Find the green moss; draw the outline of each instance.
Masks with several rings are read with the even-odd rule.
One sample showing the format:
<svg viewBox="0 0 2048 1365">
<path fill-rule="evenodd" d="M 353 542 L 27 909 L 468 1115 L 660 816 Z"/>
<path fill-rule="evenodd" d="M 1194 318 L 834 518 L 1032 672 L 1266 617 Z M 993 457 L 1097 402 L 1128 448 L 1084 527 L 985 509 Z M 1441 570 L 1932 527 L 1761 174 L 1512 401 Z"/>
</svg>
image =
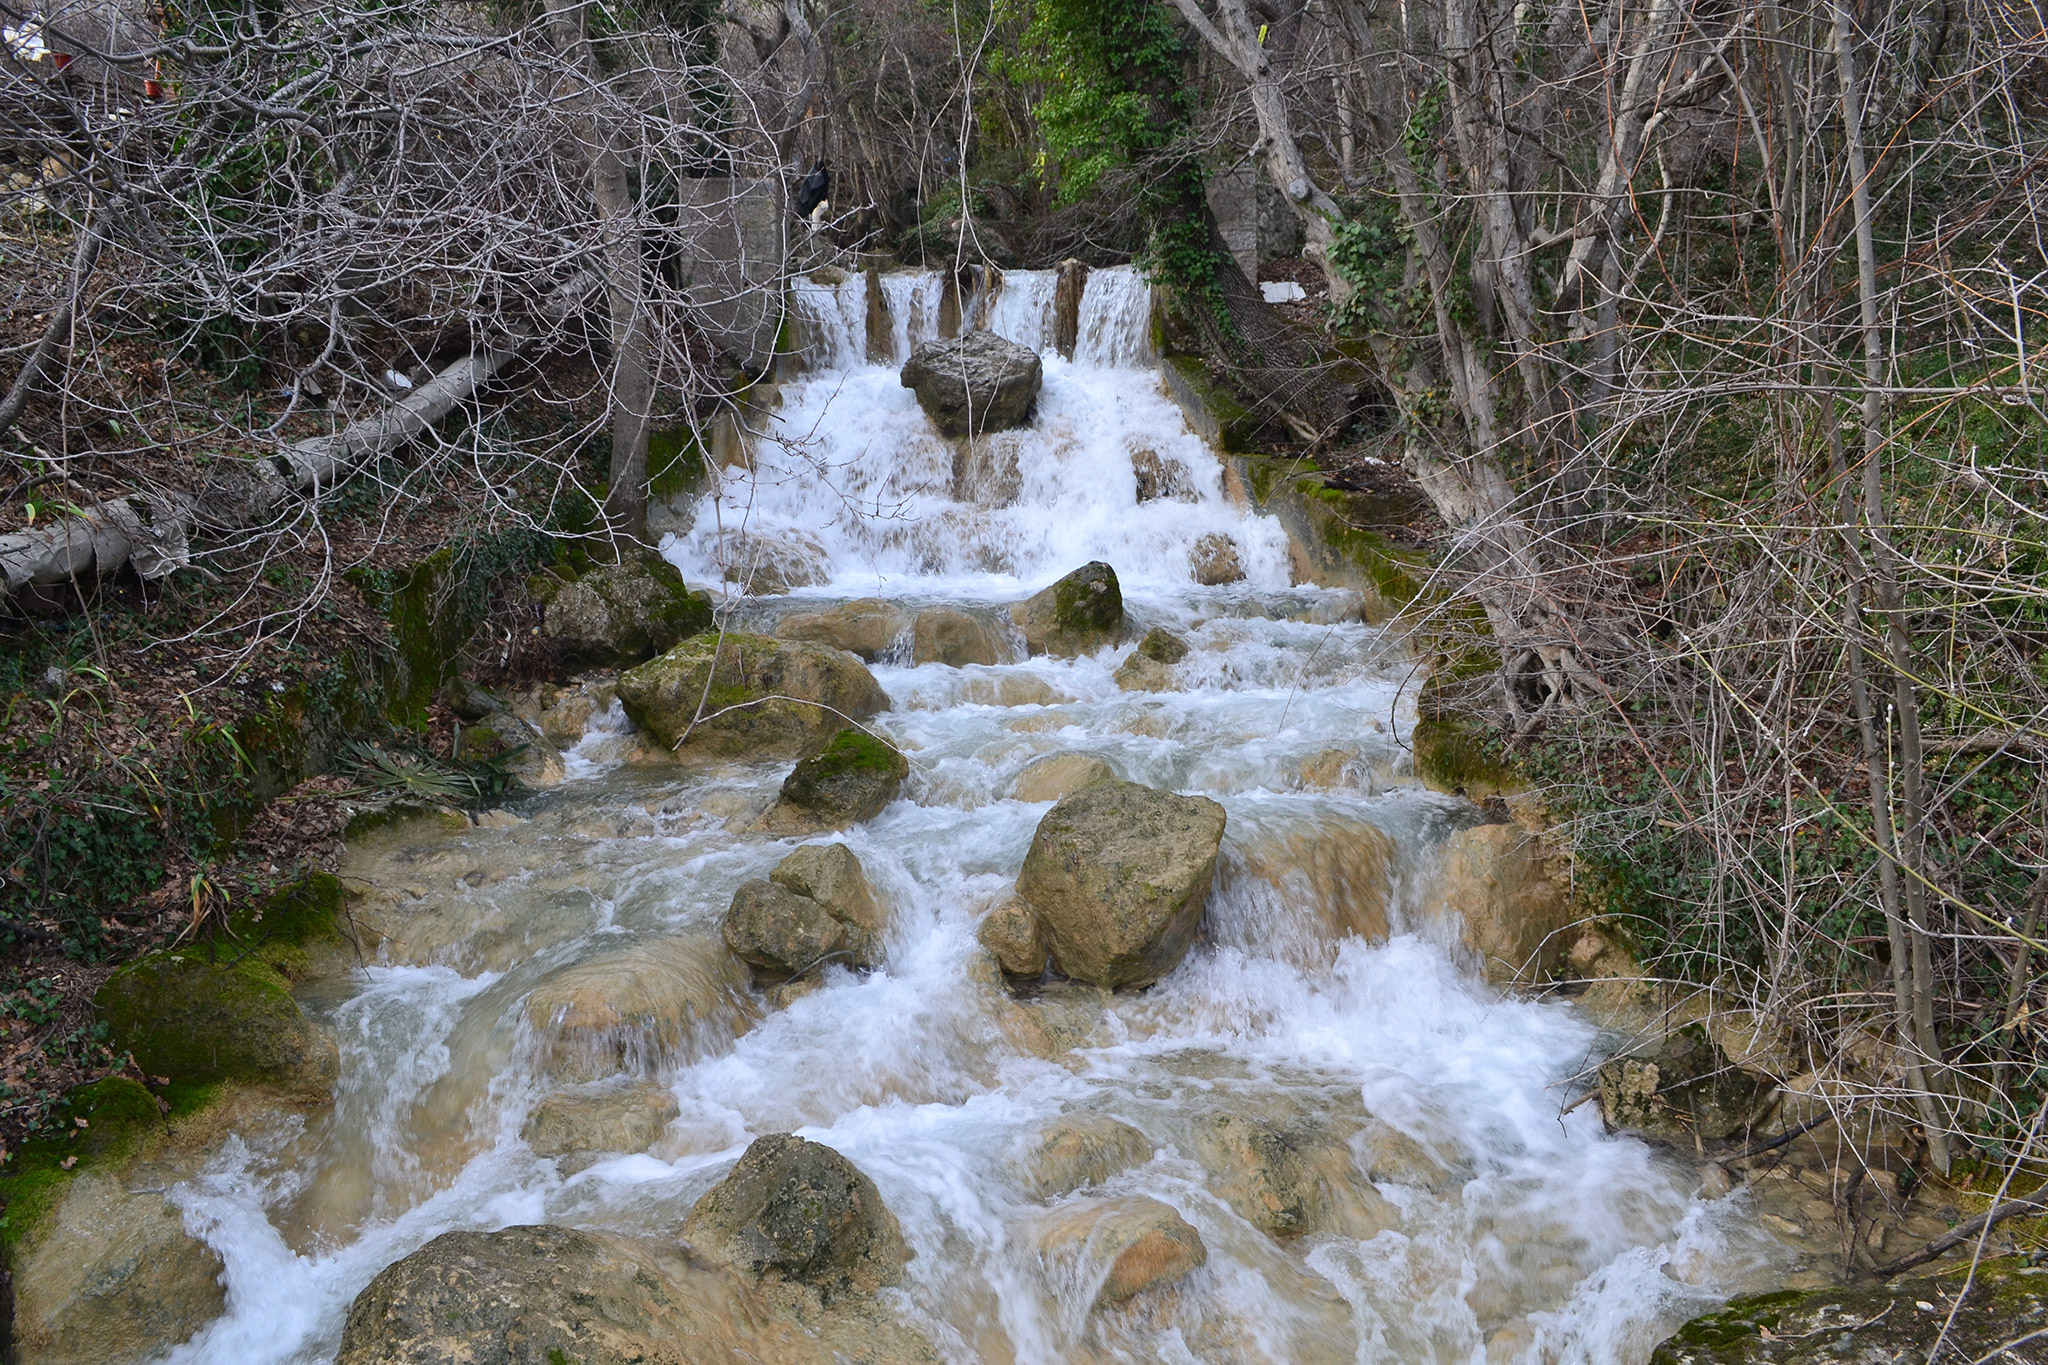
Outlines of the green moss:
<svg viewBox="0 0 2048 1365">
<path fill-rule="evenodd" d="M 1464 794 L 1475 801 L 1487 795 L 1517 791 L 1524 785 L 1513 769 L 1488 753 L 1482 741 L 1464 722 L 1444 717 L 1427 717 L 1418 721 L 1411 735 L 1416 773 L 1433 789 Z"/>
<path fill-rule="evenodd" d="M 862 730 L 849 728 L 837 733 L 819 753 L 802 761 L 800 765 L 819 778 L 854 772 L 874 772 L 902 778 L 908 776 L 908 764 L 904 756 L 891 745 Z"/>
<path fill-rule="evenodd" d="M 1123 619 L 1123 604 L 1118 580 L 1113 568 L 1096 562 L 1066 575 L 1053 586 L 1054 626 L 1062 631 L 1097 632 L 1114 630 Z"/>
<path fill-rule="evenodd" d="M 274 890 L 268 897 L 232 918 L 231 929 L 236 938 L 293 945 L 340 938 L 346 910 L 346 893 L 339 879 L 330 872 L 315 870 Z"/>
<path fill-rule="evenodd" d="M 649 433 L 648 444 L 649 493 L 654 499 L 689 495 L 701 491 L 707 482 L 708 467 L 701 444 L 690 428 L 685 426 L 658 429 Z"/>
<path fill-rule="evenodd" d="M 72 1178 L 94 1166 L 125 1161 L 164 1120 L 164 1106 L 143 1086 L 130 1078 L 115 1076 L 73 1089 L 52 1109 L 53 1133 L 25 1144 L 0 1170 L 0 1200 L 6 1211 L 0 1218 L 0 1249 L 11 1251 L 59 1201 Z"/>
<path fill-rule="evenodd" d="M 291 996 L 287 971 L 305 969 L 305 950 L 294 944 L 268 944 L 235 957 L 228 947 L 186 950 L 152 954 L 112 975 L 95 997 L 115 1047 L 128 1051 L 143 1072 L 194 1085 L 239 1079 L 286 1085 L 300 1085 L 331 1059 L 331 1047 L 319 1036 Z"/>
<path fill-rule="evenodd" d="M 1170 356 L 1162 368 L 1169 392 L 1183 410 L 1196 432 L 1226 452 L 1241 453 L 1251 449 L 1260 426 L 1257 416 L 1213 379 L 1200 359 L 1192 355 Z"/>
</svg>

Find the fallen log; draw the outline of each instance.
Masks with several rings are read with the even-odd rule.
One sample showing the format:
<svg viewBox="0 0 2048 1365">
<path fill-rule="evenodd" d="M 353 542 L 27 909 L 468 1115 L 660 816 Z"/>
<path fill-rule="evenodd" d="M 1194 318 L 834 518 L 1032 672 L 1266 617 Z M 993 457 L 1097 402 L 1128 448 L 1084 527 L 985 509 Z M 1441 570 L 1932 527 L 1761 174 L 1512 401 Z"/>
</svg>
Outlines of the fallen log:
<svg viewBox="0 0 2048 1365">
<path fill-rule="evenodd" d="M 195 497 L 176 493 L 136 493 L 94 504 L 49 525 L 0 536 L 0 597 L 9 597 L 32 585 L 48 585 L 131 568 L 146 581 L 162 578 L 189 563 L 191 536 L 200 529 L 232 529 L 264 525 L 296 497 L 319 497 L 359 465 L 397 451 L 467 403 L 538 337 L 504 336 L 457 361 L 371 417 L 359 419 L 337 433 L 303 439 L 277 452 L 215 475 Z M 542 312 L 557 323 L 576 311 L 597 285 L 597 276 L 584 272 L 555 291 Z"/>
</svg>

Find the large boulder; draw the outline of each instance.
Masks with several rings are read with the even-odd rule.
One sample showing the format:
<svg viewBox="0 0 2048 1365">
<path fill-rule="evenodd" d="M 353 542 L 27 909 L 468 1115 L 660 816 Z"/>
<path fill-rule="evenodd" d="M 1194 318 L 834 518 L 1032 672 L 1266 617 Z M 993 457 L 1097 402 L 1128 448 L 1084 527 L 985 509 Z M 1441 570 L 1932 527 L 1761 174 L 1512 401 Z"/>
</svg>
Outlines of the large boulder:
<svg viewBox="0 0 2048 1365">
<path fill-rule="evenodd" d="M 710 599 L 688 589 L 678 569 L 656 555 L 643 554 L 594 569 L 552 590 L 543 612 L 543 630 L 561 662 L 573 668 L 622 668 L 637 664 L 673 648 L 681 640 L 713 627 Z"/>
<path fill-rule="evenodd" d="M 672 1242 L 548 1226 L 514 1226 L 494 1232 L 448 1232 L 379 1273 L 351 1304 L 335 1365 L 758 1365 L 937 1365 L 928 1344 L 878 1311 L 835 1311 L 800 1321 L 727 1268 L 703 1263 Z"/>
<path fill-rule="evenodd" d="M 279 953 L 227 946 L 157 952 L 113 974 L 94 997 L 115 1048 L 129 1052 L 145 1073 L 195 1085 L 231 1080 L 255 1081 L 311 1097 L 326 1096 L 339 1072 L 336 1043 L 307 1017 L 291 994 L 289 980 L 272 961 L 290 961 Z"/>
<path fill-rule="evenodd" d="M 1077 569 L 1024 602 L 1012 605 L 1012 614 L 1023 633 L 1030 654 L 1049 654 L 1073 658 L 1115 642 L 1122 632 L 1124 612 L 1120 588 L 1114 568 L 1097 560 Z"/>
<path fill-rule="evenodd" d="M 906 758 L 886 741 L 859 729 L 849 728 L 836 735 L 821 751 L 798 762 L 784 781 L 777 802 L 766 815 L 769 828 L 782 833 L 808 833 L 841 828 L 873 818 L 895 800 L 910 769 Z"/>
<path fill-rule="evenodd" d="M 77 1175 L 59 1201 L 9 1254 L 13 1303 L 12 1359 L 44 1365 L 101 1365 L 150 1359 L 191 1336 L 225 1309 L 221 1257 L 185 1231 L 180 1213 L 167 1202 L 160 1187 L 131 1193 L 120 1175 L 95 1170 Z M 23 1210 L 10 1206 L 10 1215 L 19 1219 Z"/>
<path fill-rule="evenodd" d="M 1097 1310 L 1121 1306 L 1146 1290 L 1176 1282 L 1207 1262 L 1207 1250 L 1198 1232 L 1170 1206 L 1147 1197 L 1080 1201 L 1057 1208 L 1039 1227 L 1039 1256 L 1064 1279 L 1079 1280 L 1083 1293 L 1092 1290 L 1092 1306 Z"/>
<path fill-rule="evenodd" d="M 885 1205 L 872 1181 L 837 1150 L 787 1133 L 756 1138 L 728 1176 L 697 1201 L 682 1230 L 694 1250 L 750 1279 L 806 1285 L 827 1300 L 849 1291 L 869 1292 L 898 1281 L 909 1253 L 894 1215 Z"/>
<path fill-rule="evenodd" d="M 745 975 L 715 941 L 693 935 L 648 939 L 577 962 L 544 979 L 528 996 L 525 1013 L 540 1050 L 540 1063 L 549 1073 L 566 1079 L 585 1080 L 693 1060 L 725 1050 L 752 1022 Z"/>
<path fill-rule="evenodd" d="M 820 644 L 737 633 L 696 635 L 661 657 L 621 674 L 617 694 L 629 717 L 668 749 L 686 754 L 762 759 L 799 757 L 817 750 L 851 722 L 863 721 L 888 708 L 889 698 L 859 659 Z M 692 725 L 701 704 L 705 718 Z"/>
<path fill-rule="evenodd" d="M 919 612 L 913 623 L 912 661 L 917 664 L 934 662 L 956 667 L 968 665 L 993 665 L 1003 663 L 1006 654 L 1001 637 L 990 624 L 968 613 L 948 608 L 932 608 Z"/>
<path fill-rule="evenodd" d="M 910 627 L 910 619 L 901 609 L 884 599 L 863 598 L 821 611 L 794 613 L 783 617 L 775 624 L 774 633 L 784 639 L 813 641 L 855 654 L 868 663 L 877 662 L 889 654 L 898 638 Z"/>
<path fill-rule="evenodd" d="M 781 982 L 830 958 L 856 968 L 872 968 L 881 962 L 886 918 L 856 857 L 843 843 L 800 847 L 777 865 L 766 880 L 747 881 L 737 889 L 721 928 L 724 942 L 735 957 L 749 965 L 766 982 Z"/>
<path fill-rule="evenodd" d="M 954 339 L 930 341 L 918 346 L 900 373 L 903 386 L 915 390 L 919 402 L 937 430 L 946 437 L 957 438 L 1018 427 L 1028 423 L 1042 380 L 1042 364 L 1036 351 L 987 331 L 975 331 Z"/>
<path fill-rule="evenodd" d="M 546 1096 L 534 1106 L 521 1135 L 537 1156 L 552 1158 L 566 1175 L 591 1165 L 601 1153 L 642 1153 L 657 1140 L 681 1111 L 672 1090 L 652 1082 L 636 1082 L 622 1086 L 613 1084 L 562 1091 Z"/>
<path fill-rule="evenodd" d="M 1183 796 L 1120 780 L 1095 781 L 1055 804 L 1040 822 L 1017 883 L 1017 891 L 1034 912 L 1047 937 L 1052 965 L 1065 976 L 1108 988 L 1147 985 L 1173 969 L 1192 945 L 1215 866 L 1225 823 L 1224 807 L 1207 798 Z"/>
</svg>

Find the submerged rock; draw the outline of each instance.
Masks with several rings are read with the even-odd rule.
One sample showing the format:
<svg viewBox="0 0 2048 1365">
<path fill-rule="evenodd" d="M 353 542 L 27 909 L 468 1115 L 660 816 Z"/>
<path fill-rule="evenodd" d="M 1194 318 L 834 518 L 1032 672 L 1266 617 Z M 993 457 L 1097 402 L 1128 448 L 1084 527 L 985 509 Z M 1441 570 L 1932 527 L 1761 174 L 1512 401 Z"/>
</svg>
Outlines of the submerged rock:
<svg viewBox="0 0 2048 1365">
<path fill-rule="evenodd" d="M 619 563 L 595 568 L 554 590 L 544 609 L 543 632 L 554 645 L 558 659 L 572 668 L 627 668 L 669 650 L 683 639 L 713 627 L 710 599 L 688 589 L 678 569 L 655 554 L 635 554 Z"/>
<path fill-rule="evenodd" d="M 448 1232 L 379 1273 L 350 1306 L 335 1365 L 768 1365 L 923 1365 L 937 1360 L 923 1340 L 877 1312 L 828 1314 L 804 1321 L 770 1303 L 730 1270 L 701 1263 L 671 1242 L 545 1226 L 519 1226 L 488 1233 Z"/>
<path fill-rule="evenodd" d="M 732 529 L 720 537 L 712 553 L 724 581 L 743 594 L 754 596 L 782 595 L 795 588 L 827 583 L 831 577 L 830 560 L 821 541 L 806 532 L 792 530 L 774 534 Z"/>
<path fill-rule="evenodd" d="M 693 637 L 665 655 L 620 675 L 617 695 L 631 719 L 667 747 L 680 753 L 758 759 L 797 757 L 815 750 L 850 722 L 866 720 L 889 706 L 888 696 L 860 661 L 839 650 L 806 641 L 794 641 L 730 632 L 722 641 L 710 634 Z M 701 704 L 705 718 L 692 725 Z"/>
<path fill-rule="evenodd" d="M 572 1174 L 592 1164 L 603 1153 L 642 1153 L 657 1140 L 681 1110 L 671 1089 L 654 1083 L 644 1082 L 622 1086 L 613 1085 L 559 1092 L 546 1096 L 534 1106 L 521 1135 L 537 1156 L 554 1158 L 564 1174 Z"/>
<path fill-rule="evenodd" d="M 910 769 L 907 760 L 892 744 L 862 730 L 851 728 L 840 731 L 820 752 L 799 761 L 784 782 L 776 804 L 767 814 L 768 827 L 779 832 L 808 833 L 841 828 L 873 818 L 895 800 Z"/>
<path fill-rule="evenodd" d="M 1106 1180 L 1120 1172 L 1150 1160 L 1155 1148 L 1138 1129 L 1106 1115 L 1079 1114 L 1062 1116 L 1043 1127 L 1029 1139 L 1023 1162 L 1028 1181 L 1039 1198 L 1051 1199 Z"/>
<path fill-rule="evenodd" d="M 1020 773 L 1011 793 L 1012 799 L 1025 802 L 1056 801 L 1094 781 L 1115 780 L 1119 775 L 1108 761 L 1096 755 L 1083 753 L 1054 753 L 1031 760 Z"/>
<path fill-rule="evenodd" d="M 1170 1206 L 1147 1197 L 1078 1201 L 1055 1210 L 1039 1227 L 1039 1253 L 1060 1278 L 1076 1277 L 1082 1282 L 1076 1288 L 1093 1289 L 1092 1304 L 1098 1310 L 1122 1305 L 1148 1289 L 1181 1279 L 1207 1262 L 1207 1249 L 1198 1232 Z"/>
<path fill-rule="evenodd" d="M 775 633 L 779 638 L 812 641 L 850 652 L 873 664 L 888 655 L 898 638 L 910 627 L 910 619 L 901 609 L 882 599 L 866 597 L 822 611 L 791 614 L 776 622 Z"/>
<path fill-rule="evenodd" d="M 993 956 L 1003 971 L 1010 976 L 1036 978 L 1043 974 L 1048 964 L 1048 950 L 1043 933 L 1033 912 L 1019 897 L 1012 895 L 999 902 L 982 921 L 977 930 L 978 940 Z"/>
<path fill-rule="evenodd" d="M 775 867 L 767 880 L 749 881 L 737 889 L 720 931 L 729 950 L 769 982 L 784 980 L 830 959 L 858 968 L 871 968 L 880 964 L 885 916 L 855 855 L 842 843 L 800 847 Z"/>
<path fill-rule="evenodd" d="M 1120 780 L 1093 782 L 1057 803 L 1040 822 L 1017 883 L 1018 894 L 1030 905 L 1047 936 L 1052 965 L 1065 976 L 1109 988 L 1149 984 L 1173 969 L 1193 943 L 1226 823 L 1223 807 L 1208 798 L 1182 796 Z"/>
<path fill-rule="evenodd" d="M 1367 1240 L 1399 1222 L 1395 1211 L 1355 1166 L 1349 1145 L 1312 1123 L 1279 1125 L 1260 1115 L 1224 1112 L 1208 1116 L 1197 1128 L 1194 1153 L 1215 1179 L 1217 1192 L 1242 1217 L 1271 1236 L 1282 1239 L 1335 1230 L 1348 1238 Z"/>
<path fill-rule="evenodd" d="M 1036 351 L 988 331 L 974 331 L 958 338 L 930 341 L 918 346 L 900 372 L 902 386 L 915 390 L 920 405 L 941 435 L 954 439 L 1022 426 L 1029 421 L 1042 381 L 1042 363 Z"/>
<path fill-rule="evenodd" d="M 185 1232 L 181 1213 L 167 1202 L 160 1188 L 132 1194 L 119 1176 L 92 1170 L 73 1179 L 60 1200 L 9 1254 L 13 1303 L 12 1358 L 33 1365 L 119 1365 L 147 1360 L 190 1337 L 224 1310 L 223 1262 L 217 1253 Z"/>
<path fill-rule="evenodd" d="M 1189 646 L 1182 637 L 1163 627 L 1155 627 L 1144 636 L 1137 647 L 1113 675 L 1120 689 L 1130 691 L 1168 691 L 1174 688 L 1173 665 L 1183 661 L 1189 652 Z"/>
<path fill-rule="evenodd" d="M 1198 585 L 1215 586 L 1243 581 L 1246 575 L 1237 545 L 1231 537 L 1220 533 L 1208 533 L 1199 538 L 1189 553 L 1190 576 Z"/>
<path fill-rule="evenodd" d="M 1665 1137 L 1684 1137 L 1695 1133 L 1714 1140 L 1734 1136 L 1757 1117 L 1771 1085 L 1731 1064 L 1701 1024 L 1691 1024 L 1608 1060 L 1599 1069 L 1599 1089 L 1602 1111 L 1610 1127 Z"/>
<path fill-rule="evenodd" d="M 144 1072 L 195 1085 L 231 1079 L 255 1081 L 311 1097 L 327 1095 L 339 1073 L 336 1043 L 307 1017 L 292 996 L 288 979 L 268 960 L 273 954 L 227 945 L 213 950 L 198 948 L 155 953 L 113 974 L 94 997 L 117 1048 L 130 1052 Z"/>
<path fill-rule="evenodd" d="M 696 1203 L 684 1225 L 684 1236 L 695 1250 L 753 1280 L 770 1280 L 808 1285 L 827 1300 L 849 1291 L 868 1292 L 898 1281 L 909 1254 L 895 1218 L 868 1177 L 836 1150 L 787 1133 L 756 1138 L 729 1175 Z"/>
<path fill-rule="evenodd" d="M 932 608 L 918 613 L 914 621 L 912 660 L 917 664 L 934 662 L 956 667 L 968 665 L 995 665 L 1003 662 L 1006 653 L 1001 639 L 989 624 L 965 612 L 944 608 Z"/>
<path fill-rule="evenodd" d="M 569 1079 L 594 1079 L 623 1072 L 643 1072 L 669 1062 L 686 1062 L 724 1050 L 751 1022 L 744 973 L 712 939 L 681 936 L 649 939 L 577 962 L 544 979 L 529 995 L 524 1011 L 541 1049 L 541 1065 L 552 1074 Z"/>
<path fill-rule="evenodd" d="M 1029 653 L 1075 657 L 1114 642 L 1122 632 L 1124 613 L 1119 583 L 1113 567 L 1098 560 L 1077 569 L 1024 602 L 1012 605 L 1012 614 L 1024 634 Z"/>
<path fill-rule="evenodd" d="M 1188 470 L 1179 461 L 1164 458 L 1153 450 L 1140 448 L 1131 454 L 1136 500 L 1140 503 L 1165 498 L 1183 501 L 1196 501 L 1196 496 Z"/>
</svg>

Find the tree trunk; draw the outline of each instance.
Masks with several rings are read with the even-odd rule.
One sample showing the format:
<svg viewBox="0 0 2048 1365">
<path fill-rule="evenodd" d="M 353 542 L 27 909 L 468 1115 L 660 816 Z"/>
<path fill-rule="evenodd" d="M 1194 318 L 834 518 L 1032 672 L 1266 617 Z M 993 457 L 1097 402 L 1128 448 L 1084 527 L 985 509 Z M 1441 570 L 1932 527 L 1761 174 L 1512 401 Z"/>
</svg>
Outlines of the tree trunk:
<svg viewBox="0 0 2048 1365">
<path fill-rule="evenodd" d="M 601 229 L 604 280 L 612 347 L 610 406 L 611 451 L 609 485 L 601 513 L 614 554 L 645 540 L 648 496 L 648 443 L 653 392 L 651 329 L 645 296 L 645 267 L 622 127 L 607 123 L 595 94 L 602 76 L 586 32 L 583 7 L 572 0 L 547 0 L 556 47 L 581 74 L 585 85 L 576 97 L 582 105 L 579 136 Z"/>
</svg>

